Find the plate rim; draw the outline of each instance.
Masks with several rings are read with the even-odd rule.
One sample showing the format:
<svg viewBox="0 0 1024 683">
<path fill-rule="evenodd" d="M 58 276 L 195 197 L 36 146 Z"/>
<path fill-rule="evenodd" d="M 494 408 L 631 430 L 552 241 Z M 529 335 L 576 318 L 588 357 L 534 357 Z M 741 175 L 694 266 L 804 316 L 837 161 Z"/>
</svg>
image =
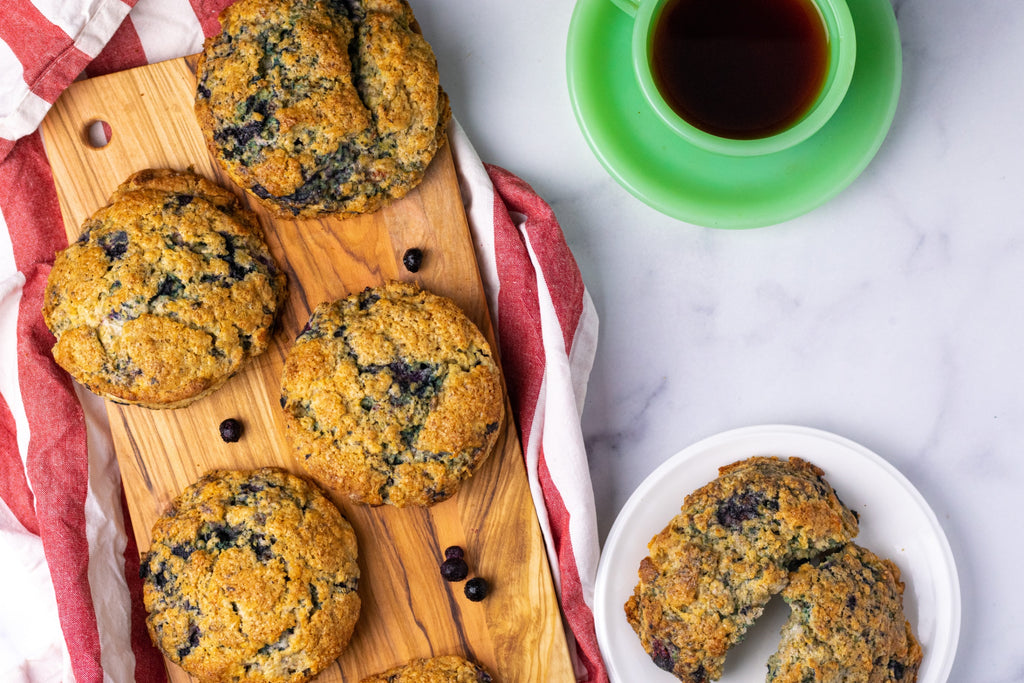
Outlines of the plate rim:
<svg viewBox="0 0 1024 683">
<path fill-rule="evenodd" d="M 661 463 L 636 486 L 617 515 L 602 546 L 595 579 L 594 606 L 595 629 L 599 647 L 612 681 L 624 680 L 608 655 L 609 625 L 605 608 L 609 598 L 610 573 L 615 565 L 607 549 L 615 547 L 646 495 L 662 481 L 667 473 L 707 451 L 720 445 L 758 437 L 780 437 L 793 436 L 813 440 L 825 441 L 858 454 L 886 472 L 903 490 L 931 528 L 932 538 L 943 557 L 950 601 L 948 606 L 949 618 L 945 628 L 936 628 L 937 632 L 943 633 L 950 646 L 938 654 L 942 658 L 936 670 L 937 677 L 920 683 L 935 683 L 947 681 L 953 665 L 959 641 L 962 611 L 959 574 L 949 541 L 934 511 L 920 492 L 897 468 L 872 450 L 848 438 L 822 429 L 790 424 L 758 424 L 726 430 L 703 438 L 681 449 Z M 925 656 L 937 654 L 930 650 Z M 622 596 L 623 603 L 627 596 Z"/>
</svg>

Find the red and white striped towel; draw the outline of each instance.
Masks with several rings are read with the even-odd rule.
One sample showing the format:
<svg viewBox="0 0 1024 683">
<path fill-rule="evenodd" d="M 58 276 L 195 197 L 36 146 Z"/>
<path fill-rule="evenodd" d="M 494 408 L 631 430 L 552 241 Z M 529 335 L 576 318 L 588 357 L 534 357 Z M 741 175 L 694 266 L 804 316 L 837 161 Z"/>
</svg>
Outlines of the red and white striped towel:
<svg viewBox="0 0 1024 683">
<path fill-rule="evenodd" d="M 12 683 L 50 681 L 165 681 L 162 659 L 149 642 L 141 606 L 138 561 L 102 402 L 76 385 L 51 359 L 52 338 L 41 317 L 42 296 L 55 251 L 67 245 L 51 173 L 37 128 L 56 97 L 80 74 L 92 76 L 198 52 L 204 36 L 219 31 L 216 15 L 230 0 L 4 0 L 0 21 L 0 605 L 0 680 Z M 516 414 L 534 500 L 541 521 L 581 681 L 608 681 L 596 641 L 591 608 L 598 547 L 593 497 L 579 420 L 596 344 L 598 317 L 552 210 L 526 183 L 499 167 L 482 164 L 461 128 L 453 121 L 450 138 Z"/>
</svg>

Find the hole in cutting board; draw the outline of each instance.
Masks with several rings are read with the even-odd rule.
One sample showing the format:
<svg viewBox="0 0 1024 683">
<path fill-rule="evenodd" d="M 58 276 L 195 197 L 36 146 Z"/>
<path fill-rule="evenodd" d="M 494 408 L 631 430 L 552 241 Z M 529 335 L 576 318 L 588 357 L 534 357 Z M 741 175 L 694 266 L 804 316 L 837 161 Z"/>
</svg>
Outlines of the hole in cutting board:
<svg viewBox="0 0 1024 683">
<path fill-rule="evenodd" d="M 110 141 L 112 137 L 112 128 L 108 122 L 101 120 L 94 120 L 86 124 L 84 135 L 86 142 L 93 148 L 100 149 L 106 146 Z"/>
</svg>

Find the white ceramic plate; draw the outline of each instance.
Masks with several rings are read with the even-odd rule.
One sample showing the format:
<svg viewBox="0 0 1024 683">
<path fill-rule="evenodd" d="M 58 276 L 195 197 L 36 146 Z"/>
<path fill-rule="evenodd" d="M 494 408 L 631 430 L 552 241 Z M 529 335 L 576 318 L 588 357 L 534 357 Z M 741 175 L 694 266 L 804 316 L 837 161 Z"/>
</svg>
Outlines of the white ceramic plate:
<svg viewBox="0 0 1024 683">
<path fill-rule="evenodd" d="M 602 550 L 596 582 L 594 610 L 598 640 L 612 681 L 616 683 L 670 683 L 678 679 L 653 664 L 625 617 L 623 606 L 636 584 L 638 564 L 647 554 L 647 543 L 679 512 L 685 495 L 716 478 L 718 467 L 755 455 L 798 456 L 820 467 L 843 502 L 861 515 L 857 543 L 898 564 L 905 584 L 904 610 L 925 652 L 917 683 L 945 683 L 954 659 L 960 629 L 960 594 L 956 568 L 947 539 L 926 501 L 903 475 L 875 453 L 847 439 L 824 431 L 792 426 L 756 426 L 730 431 L 702 440 L 671 457 L 642 482 L 619 513 Z M 767 659 L 778 646 L 779 632 L 790 612 L 781 599 L 774 599 L 743 640 L 728 655 L 721 683 L 754 683 L 765 680 Z"/>
</svg>

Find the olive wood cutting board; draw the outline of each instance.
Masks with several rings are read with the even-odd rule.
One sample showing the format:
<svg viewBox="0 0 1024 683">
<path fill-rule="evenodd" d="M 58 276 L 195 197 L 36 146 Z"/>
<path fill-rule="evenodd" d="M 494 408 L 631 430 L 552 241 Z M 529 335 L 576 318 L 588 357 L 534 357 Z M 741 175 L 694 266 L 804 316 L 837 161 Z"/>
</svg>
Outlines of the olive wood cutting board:
<svg viewBox="0 0 1024 683">
<path fill-rule="evenodd" d="M 132 173 L 152 166 L 193 170 L 233 190 L 260 217 L 270 249 L 288 276 L 288 297 L 270 348 L 215 393 L 179 410 L 154 410 L 105 402 L 131 517 L 140 550 L 149 548 L 152 524 L 184 487 L 210 469 L 280 466 L 302 475 L 302 468 L 292 458 L 279 405 L 280 377 L 286 353 L 316 305 L 391 279 L 414 279 L 430 291 L 452 298 L 484 332 L 497 350 L 449 146 L 442 147 L 421 185 L 403 199 L 374 214 L 346 220 L 281 220 L 249 202 L 212 160 L 192 112 L 195 57 L 164 62 L 72 84 L 53 107 L 42 128 L 69 240 L 77 238 L 83 221 L 107 202 L 113 190 Z M 332 496 L 356 531 L 359 544 L 361 614 L 348 649 L 316 681 L 349 683 L 416 657 L 455 653 L 480 661 L 500 683 L 574 681 L 561 615 L 513 421 L 508 418 L 494 453 L 453 498 L 427 509 L 369 508 Z M 491 585 L 490 595 L 480 603 L 466 600 L 462 583 L 447 584 L 438 574 L 445 546 L 463 545 L 472 575 L 484 577 Z M 244 435 L 238 443 L 225 443 L 219 438 L 218 423 L 231 416 L 244 422 Z M 424 250 L 424 265 L 415 275 L 404 270 L 400 259 L 410 246 Z M 110 139 L 105 146 L 92 146 L 87 130 L 98 121 L 109 125 Z M 167 662 L 172 681 L 191 680 L 180 668 Z"/>
</svg>

